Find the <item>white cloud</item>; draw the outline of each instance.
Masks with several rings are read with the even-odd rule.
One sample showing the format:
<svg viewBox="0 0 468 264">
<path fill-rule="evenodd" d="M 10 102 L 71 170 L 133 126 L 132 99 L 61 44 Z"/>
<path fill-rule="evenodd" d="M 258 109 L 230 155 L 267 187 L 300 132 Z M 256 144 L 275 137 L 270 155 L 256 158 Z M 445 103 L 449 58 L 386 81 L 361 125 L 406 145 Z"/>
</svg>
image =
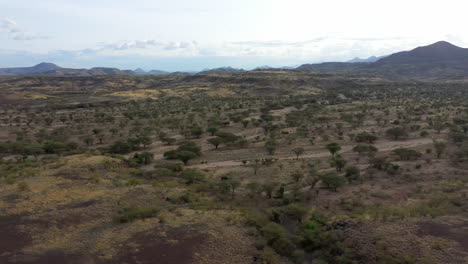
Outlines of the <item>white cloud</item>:
<svg viewBox="0 0 468 264">
<path fill-rule="evenodd" d="M 3 19 L 1 20 L 0 21 L 0 32 L 2 32 L 6 33 L 8 37 L 14 40 L 21 41 L 32 40 L 43 39 L 47 39 L 50 37 L 38 34 L 33 34 L 22 29 L 18 26 L 16 22 L 10 19 Z"/>
</svg>

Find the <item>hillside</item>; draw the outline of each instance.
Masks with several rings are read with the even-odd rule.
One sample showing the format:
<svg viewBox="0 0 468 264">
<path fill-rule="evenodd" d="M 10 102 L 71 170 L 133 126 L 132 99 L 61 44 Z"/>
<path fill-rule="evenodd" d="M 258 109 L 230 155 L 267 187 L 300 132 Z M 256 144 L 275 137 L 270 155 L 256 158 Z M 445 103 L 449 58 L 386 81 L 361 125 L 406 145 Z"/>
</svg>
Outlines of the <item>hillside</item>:
<svg viewBox="0 0 468 264">
<path fill-rule="evenodd" d="M 371 63 L 334 63 L 306 64 L 299 67 L 298 69 L 303 71 L 310 72 L 341 73 L 352 73 L 372 75 L 401 79 L 460 79 L 465 78 L 468 74 L 468 49 L 458 47 L 445 41 L 441 41 L 430 45 L 421 47 L 409 51 L 399 52 L 383 58 Z"/>
</svg>

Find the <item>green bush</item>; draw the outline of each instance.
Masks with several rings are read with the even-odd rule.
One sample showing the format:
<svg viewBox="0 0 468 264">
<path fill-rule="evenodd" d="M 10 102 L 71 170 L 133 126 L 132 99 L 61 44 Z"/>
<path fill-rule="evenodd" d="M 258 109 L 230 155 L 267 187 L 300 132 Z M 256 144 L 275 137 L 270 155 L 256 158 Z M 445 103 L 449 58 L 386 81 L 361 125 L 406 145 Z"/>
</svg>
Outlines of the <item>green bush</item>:
<svg viewBox="0 0 468 264">
<path fill-rule="evenodd" d="M 129 207 L 125 207 L 127 208 L 122 208 L 118 210 L 118 211 L 114 216 L 113 218 L 114 222 L 121 223 L 126 223 L 131 222 L 138 219 L 142 219 L 154 217 L 158 211 L 157 209 L 153 208 L 149 208 Z"/>
<path fill-rule="evenodd" d="M 194 168 L 189 168 L 191 169 L 186 169 L 179 175 L 183 178 L 186 179 L 189 184 L 196 182 L 203 181 L 205 177 L 204 173 L 199 170 Z"/>
</svg>

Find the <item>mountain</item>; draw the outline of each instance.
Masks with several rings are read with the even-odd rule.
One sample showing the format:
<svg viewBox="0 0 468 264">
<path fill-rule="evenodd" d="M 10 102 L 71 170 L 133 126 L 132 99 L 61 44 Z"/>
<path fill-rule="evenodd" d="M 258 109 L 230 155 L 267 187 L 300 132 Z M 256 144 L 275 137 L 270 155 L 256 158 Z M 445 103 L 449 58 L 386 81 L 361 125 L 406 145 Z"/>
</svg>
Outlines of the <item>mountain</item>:
<svg viewBox="0 0 468 264">
<path fill-rule="evenodd" d="M 4 68 L 0 68 L 0 76 L 12 76 L 30 74 L 42 74 L 51 71 L 58 70 L 62 69 L 62 68 L 52 63 L 44 63 L 44 62 L 31 67 Z"/>
<path fill-rule="evenodd" d="M 204 70 L 198 73 L 201 74 L 217 74 L 230 73 L 235 73 L 242 72 L 246 71 L 242 69 L 238 69 L 230 67 L 223 67 L 219 68 L 211 69 Z"/>
<path fill-rule="evenodd" d="M 96 67 L 89 69 L 79 69 L 63 68 L 56 65 L 52 63 L 41 63 L 31 67 L 5 68 L 0 68 L 0 76 L 8 76 L 31 75 L 43 75 L 66 76 L 84 76 L 107 75 L 136 74 L 132 71 L 123 71 L 119 69 L 115 68 L 100 67 Z"/>
<path fill-rule="evenodd" d="M 332 63 L 310 64 L 304 64 L 297 68 L 299 70 L 309 72 L 342 73 L 349 73 L 375 75 L 389 78 L 408 79 L 430 80 L 437 79 L 451 79 L 466 78 L 468 75 L 468 49 L 459 47 L 445 41 L 441 41 L 430 45 L 419 47 L 409 51 L 398 52 L 370 63 L 359 62 L 353 63 Z"/>
<path fill-rule="evenodd" d="M 137 74 L 146 74 L 146 71 L 142 70 L 144 69 L 138 68 L 133 71 L 133 72 Z"/>
<path fill-rule="evenodd" d="M 350 63 L 366 63 L 375 62 L 382 58 L 386 57 L 385 56 L 375 57 L 377 56 L 373 56 L 363 59 L 357 57 L 351 60 L 345 62 Z"/>
<path fill-rule="evenodd" d="M 166 75 L 171 73 L 169 72 L 159 70 L 152 70 L 148 72 L 145 74 L 150 75 Z"/>
<path fill-rule="evenodd" d="M 357 63 L 343 62 L 323 62 L 325 63 L 311 64 L 305 64 L 298 67 L 297 69 L 303 71 L 309 72 L 332 73 L 346 73 L 356 71 L 362 68 L 367 63 L 363 63 L 355 62 Z"/>
</svg>

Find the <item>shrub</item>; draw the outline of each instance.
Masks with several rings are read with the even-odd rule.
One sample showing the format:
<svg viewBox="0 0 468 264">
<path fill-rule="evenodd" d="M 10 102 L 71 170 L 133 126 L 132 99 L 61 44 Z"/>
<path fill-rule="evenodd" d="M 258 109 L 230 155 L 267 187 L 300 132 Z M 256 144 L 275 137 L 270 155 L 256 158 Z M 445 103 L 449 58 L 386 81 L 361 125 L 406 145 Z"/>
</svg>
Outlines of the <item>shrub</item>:
<svg viewBox="0 0 468 264">
<path fill-rule="evenodd" d="M 140 184 L 141 181 L 139 179 L 135 178 L 130 178 L 127 183 L 128 186 L 134 186 Z"/>
<path fill-rule="evenodd" d="M 403 160 L 407 161 L 416 159 L 420 157 L 421 157 L 422 154 L 419 152 L 415 150 L 406 148 L 399 148 L 394 150 L 393 149 L 393 153 L 399 157 L 401 161 L 402 160 Z"/>
<path fill-rule="evenodd" d="M 353 151 L 359 153 L 359 155 L 363 154 L 367 154 L 367 155 L 371 156 L 377 152 L 378 150 L 375 146 L 371 145 L 359 144 L 353 148 Z"/>
<path fill-rule="evenodd" d="M 177 162 L 164 162 L 166 163 L 161 163 L 154 165 L 154 168 L 165 168 L 170 170 L 174 172 L 179 172 L 183 170 L 183 163 Z"/>
<path fill-rule="evenodd" d="M 355 180 L 359 179 L 360 175 L 360 171 L 358 167 L 354 166 L 352 166 L 347 168 L 346 167 L 346 172 L 345 177 L 349 180 L 347 181 L 351 182 Z"/>
<path fill-rule="evenodd" d="M 290 256 L 293 251 L 295 247 L 291 240 L 288 232 L 280 225 L 274 222 L 270 222 L 262 228 L 261 227 L 261 232 L 263 236 L 267 241 L 268 245 L 269 245 L 277 252 L 282 255 L 286 256 Z"/>
<path fill-rule="evenodd" d="M 391 137 L 395 140 L 397 140 L 403 137 L 406 137 L 407 135 L 407 134 L 406 130 L 402 127 L 393 127 L 395 128 L 391 128 L 385 131 L 386 135 L 390 136 Z"/>
<path fill-rule="evenodd" d="M 153 217 L 155 216 L 158 210 L 154 208 L 147 208 L 131 207 L 127 207 L 125 208 L 119 209 L 117 213 L 115 214 L 113 218 L 114 222 L 121 223 L 126 223 L 131 222 L 138 219 L 143 219 Z"/>
<path fill-rule="evenodd" d="M 337 190 L 337 188 L 344 186 L 346 183 L 346 178 L 345 178 L 342 176 L 337 175 L 335 172 L 330 172 L 320 176 L 321 181 L 330 189 L 336 192 Z"/>
<path fill-rule="evenodd" d="M 179 175 L 183 178 L 186 179 L 188 184 L 192 183 L 202 181 L 204 180 L 205 176 L 200 170 L 193 168 L 188 168 L 190 169 L 186 169 Z"/>
<path fill-rule="evenodd" d="M 358 133 L 354 138 L 356 142 L 366 142 L 372 145 L 377 138 L 374 134 L 370 133 L 365 131 L 365 132 Z"/>
</svg>

